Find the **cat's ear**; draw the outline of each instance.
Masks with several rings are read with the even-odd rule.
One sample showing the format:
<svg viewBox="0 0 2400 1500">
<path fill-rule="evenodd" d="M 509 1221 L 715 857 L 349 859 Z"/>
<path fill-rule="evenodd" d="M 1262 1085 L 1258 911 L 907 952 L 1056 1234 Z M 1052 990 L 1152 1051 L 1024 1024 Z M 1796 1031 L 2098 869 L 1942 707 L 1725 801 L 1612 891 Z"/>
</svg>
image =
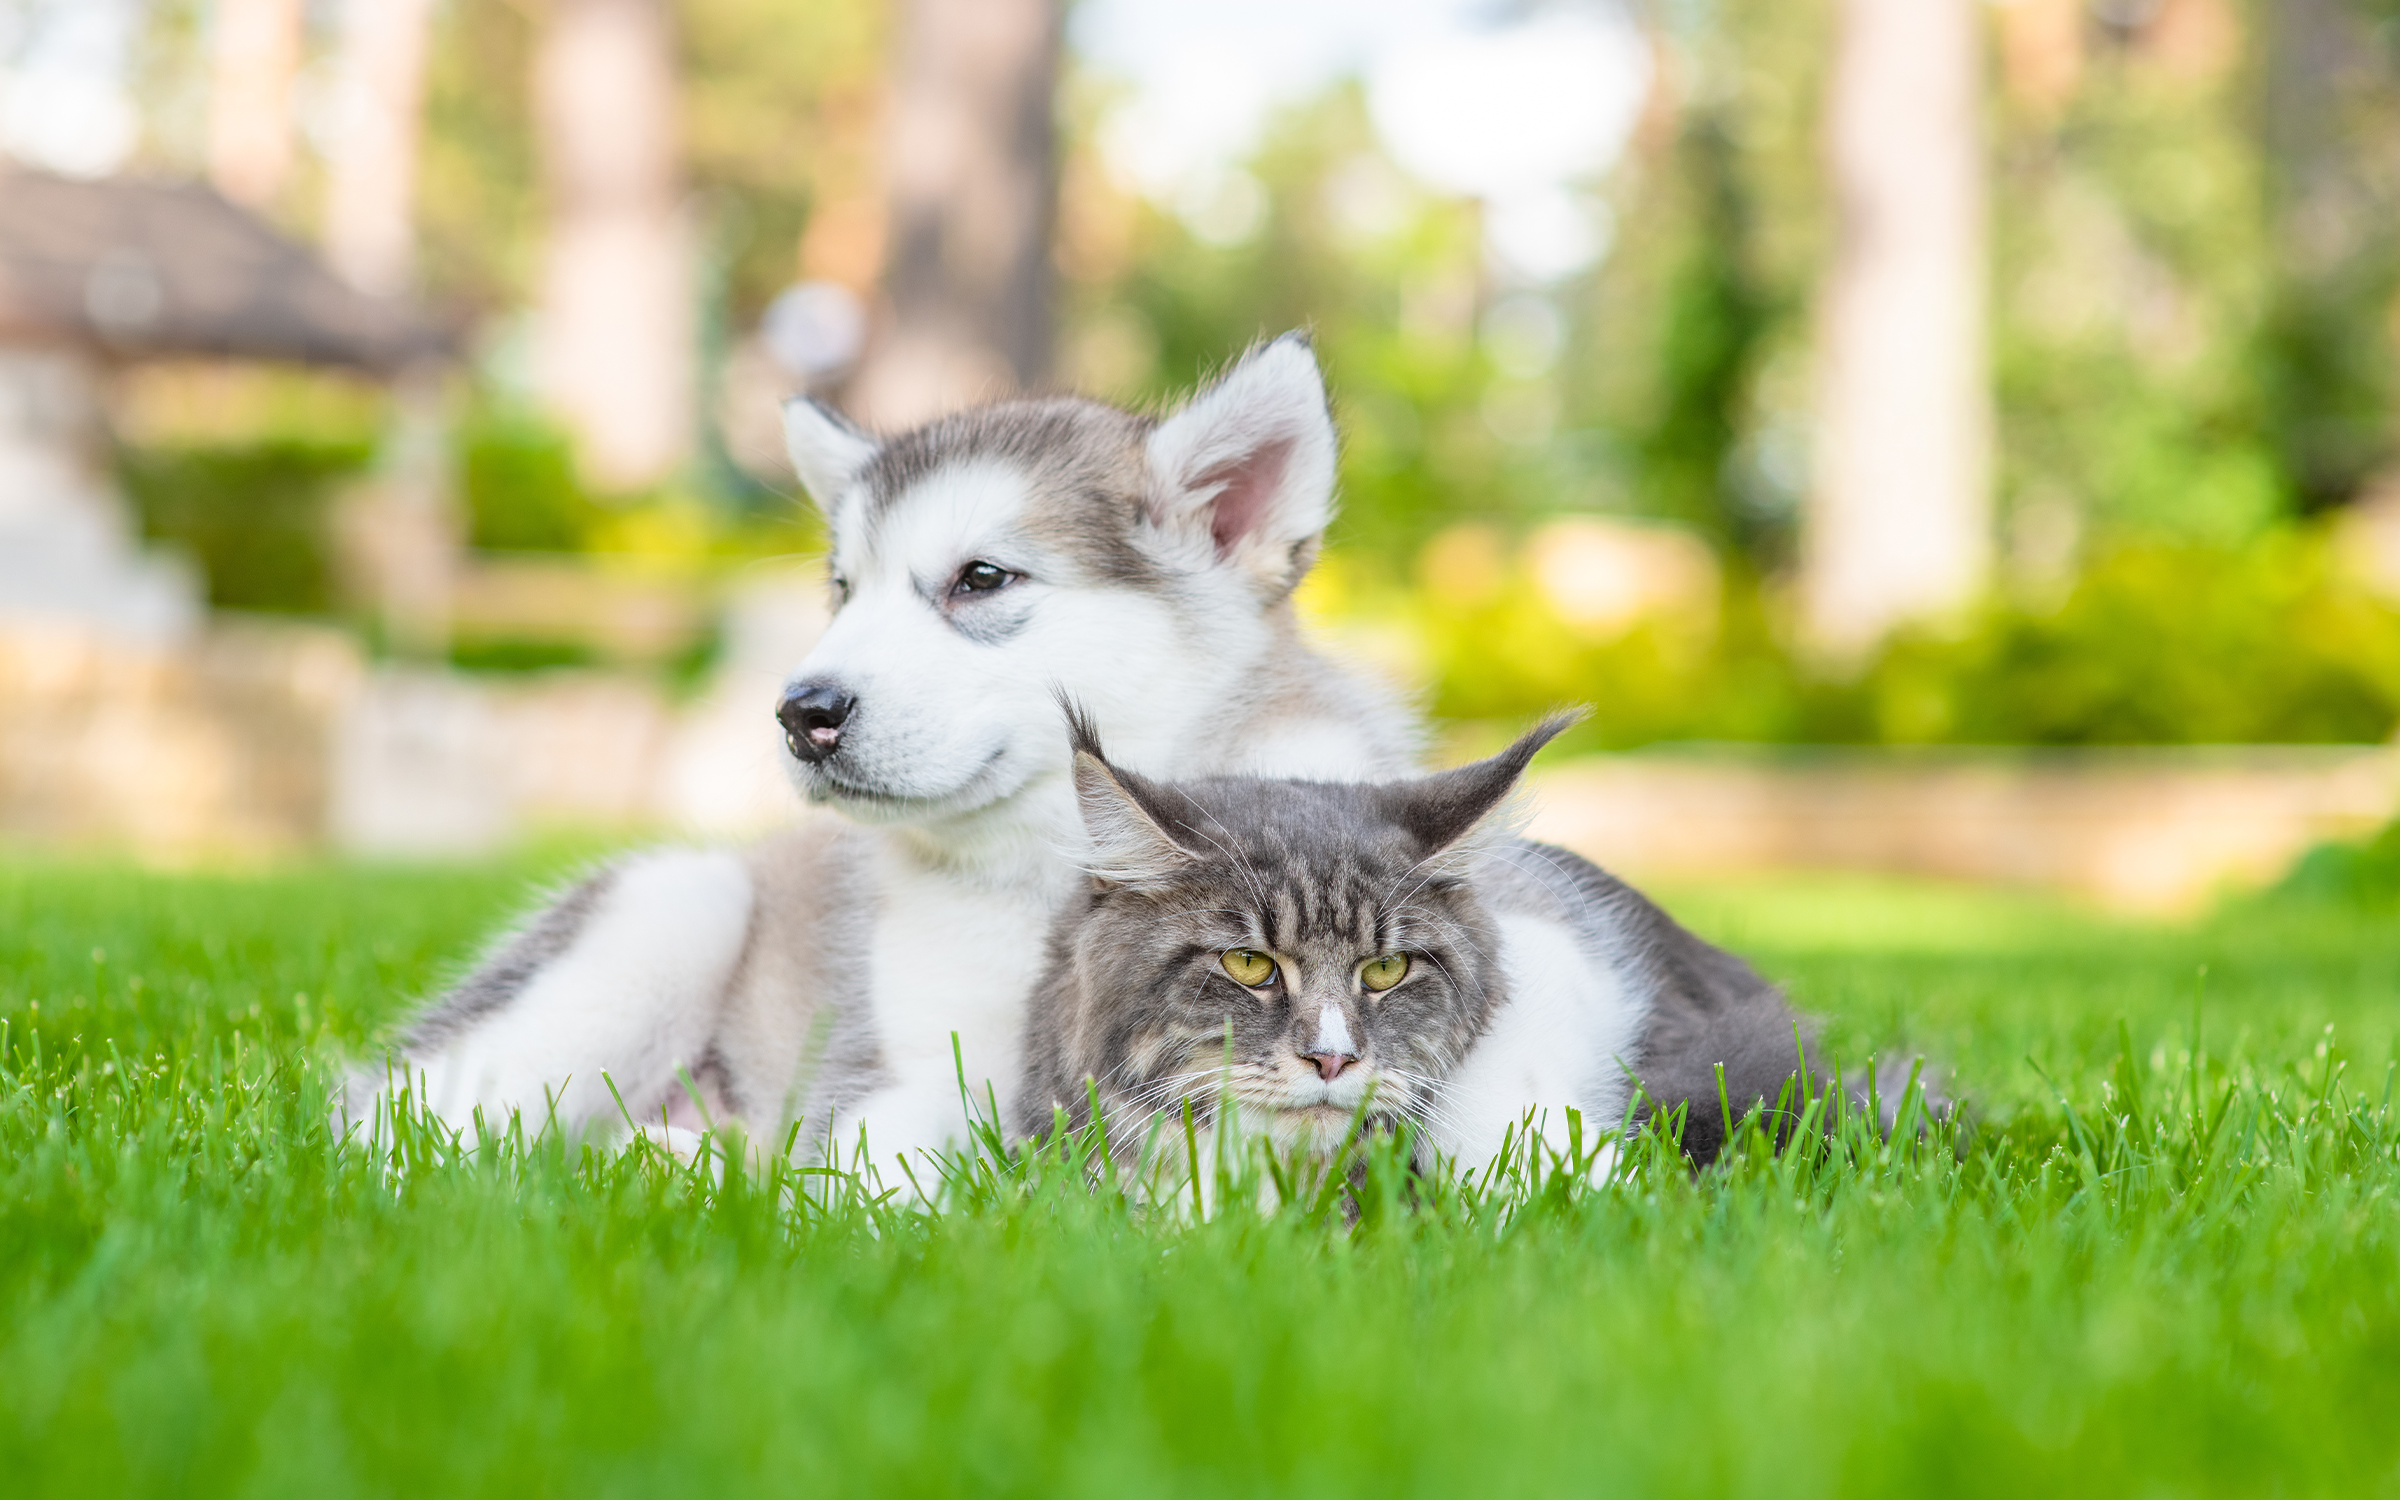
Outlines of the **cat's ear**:
<svg viewBox="0 0 2400 1500">
<path fill-rule="evenodd" d="M 1075 704 L 1064 704 L 1073 752 L 1073 781 L 1089 845 L 1082 862 L 1086 872 L 1105 884 L 1138 886 L 1167 880 L 1189 868 L 1199 857 L 1179 843 L 1167 829 L 1174 819 L 1158 789 L 1142 777 L 1109 765 L 1089 715 Z"/>
<path fill-rule="evenodd" d="M 850 487 L 879 451 L 879 444 L 832 409 L 808 397 L 795 395 L 782 403 L 783 431 L 788 455 L 801 484 L 822 514 L 830 517 L 842 493 Z"/>
<path fill-rule="evenodd" d="M 1246 571 L 1270 598 L 1279 598 L 1295 587 L 1312 562 L 1332 512 L 1337 442 L 1320 370 L 1306 336 L 1295 331 L 1247 353 L 1221 378 L 1153 429 L 1145 447 L 1149 473 L 1144 509 L 1151 523 L 1192 553 Z"/>
<path fill-rule="evenodd" d="M 1429 863 L 1448 863 L 1453 856 L 1463 860 L 1475 852 L 1494 815 L 1507 800 L 1536 752 L 1584 716 L 1580 711 L 1551 716 L 1497 755 L 1386 790 L 1386 816 L 1415 836 Z"/>
</svg>

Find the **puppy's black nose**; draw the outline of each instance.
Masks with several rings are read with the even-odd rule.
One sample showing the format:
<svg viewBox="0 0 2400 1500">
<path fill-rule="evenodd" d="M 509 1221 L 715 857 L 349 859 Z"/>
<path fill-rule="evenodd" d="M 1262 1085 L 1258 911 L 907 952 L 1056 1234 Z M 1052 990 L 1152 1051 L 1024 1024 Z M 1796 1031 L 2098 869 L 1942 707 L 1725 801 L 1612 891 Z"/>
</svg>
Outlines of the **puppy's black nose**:
<svg viewBox="0 0 2400 1500">
<path fill-rule="evenodd" d="M 843 727 L 855 707 L 855 699 L 837 687 L 824 683 L 802 683 L 790 689 L 779 705 L 776 716 L 785 729 L 791 754 L 804 762 L 817 763 L 831 756 L 839 746 Z"/>
</svg>

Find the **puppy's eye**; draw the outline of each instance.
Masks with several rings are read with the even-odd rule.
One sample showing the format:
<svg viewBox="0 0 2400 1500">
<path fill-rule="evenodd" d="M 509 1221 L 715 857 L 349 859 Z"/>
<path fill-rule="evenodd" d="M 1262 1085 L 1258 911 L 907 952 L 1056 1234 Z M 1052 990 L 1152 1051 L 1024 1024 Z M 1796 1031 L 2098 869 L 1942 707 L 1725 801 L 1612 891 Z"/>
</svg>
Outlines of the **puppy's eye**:
<svg viewBox="0 0 2400 1500">
<path fill-rule="evenodd" d="M 1407 954 L 1391 954 L 1366 962 L 1359 970 L 1360 983 L 1370 992 L 1383 992 L 1398 984 L 1409 972 L 1410 960 Z"/>
<path fill-rule="evenodd" d="M 1257 988 L 1272 982 L 1276 974 L 1276 966 L 1273 960 L 1263 953 L 1247 949 L 1227 950 L 1221 957 L 1221 965 L 1227 974 L 1245 987 Z"/>
<path fill-rule="evenodd" d="M 831 576 L 830 581 L 837 604 L 846 603 L 851 593 L 851 583 L 846 577 L 836 574 Z"/>
<path fill-rule="evenodd" d="M 952 597 L 993 592 L 1014 581 L 1016 575 L 986 561 L 975 560 L 962 567 L 950 590 Z"/>
</svg>

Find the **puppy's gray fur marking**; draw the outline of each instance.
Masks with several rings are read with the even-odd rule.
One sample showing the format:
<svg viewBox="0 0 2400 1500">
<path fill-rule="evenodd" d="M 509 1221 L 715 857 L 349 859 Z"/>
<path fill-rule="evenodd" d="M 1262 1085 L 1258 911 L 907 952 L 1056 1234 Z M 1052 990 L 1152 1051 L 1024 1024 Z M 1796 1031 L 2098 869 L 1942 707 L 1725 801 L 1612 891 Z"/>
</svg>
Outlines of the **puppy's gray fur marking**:
<svg viewBox="0 0 2400 1500">
<path fill-rule="evenodd" d="M 567 951 L 617 878 L 614 870 L 604 869 L 574 884 L 514 934 L 506 937 L 429 1009 L 417 1017 L 401 1038 L 401 1047 L 411 1052 L 435 1048 L 511 1002 L 538 971 Z"/>
<path fill-rule="evenodd" d="M 1145 478 L 1142 445 L 1156 424 L 1152 419 L 1074 397 L 1000 403 L 947 416 L 885 442 L 860 477 L 871 530 L 917 487 L 945 470 L 987 461 L 1023 473 L 1036 500 L 1022 520 L 1026 531 L 1036 540 L 1074 559 L 1090 580 L 1112 587 L 1156 588 L 1165 580 L 1159 567 L 1131 541 L 1132 522 L 1142 501 Z"/>
</svg>

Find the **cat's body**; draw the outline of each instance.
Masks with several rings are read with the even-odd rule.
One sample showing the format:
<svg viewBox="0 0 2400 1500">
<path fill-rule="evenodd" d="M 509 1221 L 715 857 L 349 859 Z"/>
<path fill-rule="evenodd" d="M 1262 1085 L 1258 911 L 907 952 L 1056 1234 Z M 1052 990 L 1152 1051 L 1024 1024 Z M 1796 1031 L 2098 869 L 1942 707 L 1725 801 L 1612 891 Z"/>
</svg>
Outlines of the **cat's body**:
<svg viewBox="0 0 2400 1500">
<path fill-rule="evenodd" d="M 1286 1145 L 1329 1145 L 1362 1116 L 1373 1129 L 1412 1122 L 1419 1142 L 1469 1170 L 1490 1159 L 1530 1109 L 1554 1143 L 1576 1110 L 1592 1135 L 1624 1124 L 1640 1079 L 1643 1116 L 1689 1103 L 1684 1145 L 1696 1161 L 1712 1160 L 1723 1140 L 1717 1064 L 1735 1112 L 1774 1098 L 1800 1062 L 1798 1023 L 1779 993 L 1741 962 L 1688 933 L 1632 889 L 1567 851 L 1481 831 L 1553 725 L 1492 760 L 1415 781 L 1360 786 L 1234 778 L 1163 784 L 1108 766 L 1088 730 L 1078 730 L 1076 785 L 1094 845 L 1092 886 L 1054 924 L 1048 968 L 1031 1001 L 1015 1130 L 1039 1135 L 1062 1110 L 1073 1125 L 1088 1124 L 1095 1097 L 1118 1153 L 1138 1153 L 1157 1122 L 1176 1120 L 1186 1101 L 1204 1123 L 1230 1105 L 1246 1131 Z"/>
</svg>

